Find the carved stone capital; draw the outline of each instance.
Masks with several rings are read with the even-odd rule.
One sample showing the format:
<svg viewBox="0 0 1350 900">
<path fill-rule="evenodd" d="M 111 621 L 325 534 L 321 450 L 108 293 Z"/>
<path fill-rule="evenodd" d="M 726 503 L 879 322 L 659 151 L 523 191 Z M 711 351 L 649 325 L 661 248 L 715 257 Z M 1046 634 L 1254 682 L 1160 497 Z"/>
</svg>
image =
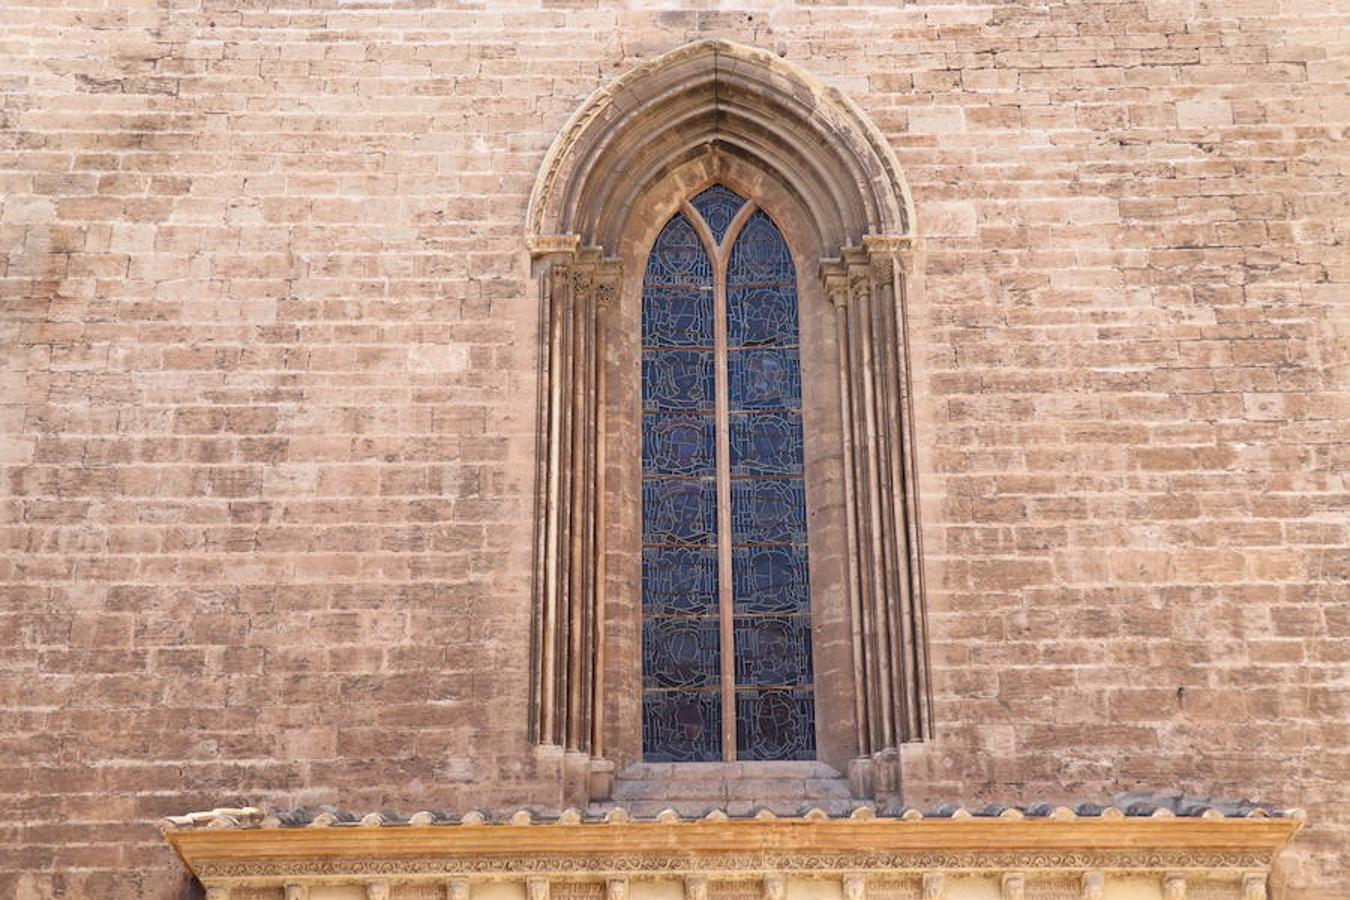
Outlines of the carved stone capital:
<svg viewBox="0 0 1350 900">
<path fill-rule="evenodd" d="M 547 877 L 529 877 L 526 882 L 528 900 L 549 900 L 550 894 L 550 885 Z"/>
<path fill-rule="evenodd" d="M 943 900 L 945 895 L 946 883 L 944 874 L 939 872 L 928 872 L 923 875 L 922 884 L 922 894 L 923 900 Z"/>
<path fill-rule="evenodd" d="M 1163 877 L 1163 900 L 1185 900 L 1187 889 L 1187 878 L 1181 874 L 1169 874 Z"/>
<path fill-rule="evenodd" d="M 556 235 L 535 235 L 527 238 L 527 246 L 533 257 L 537 258 L 554 254 L 563 254 L 570 255 L 575 253 L 581 245 L 581 237 L 576 234 L 558 234 Z"/>
<path fill-rule="evenodd" d="M 1103 873 L 1098 871 L 1090 871 L 1084 873 L 1081 880 L 1080 893 L 1081 900 L 1102 900 L 1104 893 L 1105 878 Z"/>
<path fill-rule="evenodd" d="M 684 881 L 684 890 L 686 900 L 708 900 L 708 880 L 706 876 L 700 875 L 687 875 Z"/>
<path fill-rule="evenodd" d="M 826 296 L 835 307 L 846 307 L 849 301 L 848 280 L 848 273 L 847 269 L 840 260 L 824 260 L 821 264 L 820 271 Z"/>
<path fill-rule="evenodd" d="M 1019 872 L 1003 873 L 1001 880 L 1001 900 L 1024 900 L 1026 881 L 1025 876 Z"/>
<path fill-rule="evenodd" d="M 866 876 L 857 872 L 843 875 L 842 882 L 844 900 L 866 900 Z"/>
<path fill-rule="evenodd" d="M 285 900 L 307 900 L 309 891 L 308 886 L 302 883 L 291 882 L 284 885 L 284 894 Z"/>
<path fill-rule="evenodd" d="M 367 900 L 389 900 L 390 894 L 390 886 L 387 881 L 380 880 L 368 882 L 366 888 L 366 894 Z"/>
<path fill-rule="evenodd" d="M 446 881 L 446 894 L 447 900 L 470 900 L 471 893 L 470 882 L 464 878 L 452 878 Z"/>
<path fill-rule="evenodd" d="M 1242 885 L 1243 900 L 1267 900 L 1268 893 L 1267 882 L 1267 877 L 1265 873 L 1256 872 L 1243 874 Z"/>
<path fill-rule="evenodd" d="M 764 900 L 785 900 L 786 892 L 786 879 L 781 873 L 766 873 L 763 878 L 763 892 Z"/>
</svg>

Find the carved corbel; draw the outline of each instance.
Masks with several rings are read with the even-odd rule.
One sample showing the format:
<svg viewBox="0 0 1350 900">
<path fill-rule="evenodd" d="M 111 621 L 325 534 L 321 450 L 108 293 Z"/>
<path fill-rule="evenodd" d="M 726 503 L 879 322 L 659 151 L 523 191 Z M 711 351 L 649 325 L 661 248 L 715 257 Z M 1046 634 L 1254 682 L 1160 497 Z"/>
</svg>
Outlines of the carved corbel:
<svg viewBox="0 0 1350 900">
<path fill-rule="evenodd" d="M 842 884 L 844 900 L 866 900 L 866 876 L 857 872 L 843 875 Z"/>
<path fill-rule="evenodd" d="M 944 900 L 946 885 L 945 874 L 938 872 L 928 872 L 923 875 L 922 882 L 922 900 Z"/>
<path fill-rule="evenodd" d="M 1025 900 L 1025 876 L 1021 873 L 1004 873 L 1001 879 L 1001 900 Z"/>
<path fill-rule="evenodd" d="M 471 892 L 470 883 L 467 879 L 461 878 L 452 878 L 446 881 L 446 894 L 447 900 L 470 900 Z"/>
<path fill-rule="evenodd" d="M 550 883 L 547 878 L 538 876 L 527 878 L 526 883 L 528 900 L 550 900 Z"/>
<path fill-rule="evenodd" d="M 285 900 L 308 900 L 309 891 L 308 886 L 302 883 L 291 882 L 284 885 L 284 894 Z"/>
<path fill-rule="evenodd" d="M 764 900 L 784 900 L 786 893 L 786 878 L 780 873 L 766 873 L 763 877 L 763 894 Z"/>
<path fill-rule="evenodd" d="M 1095 871 L 1090 871 L 1083 874 L 1080 886 L 1080 900 L 1103 900 L 1105 880 L 1103 872 Z"/>
<path fill-rule="evenodd" d="M 1187 878 L 1181 874 L 1169 874 L 1164 876 L 1162 888 L 1163 900 L 1185 900 L 1187 892 Z"/>
<path fill-rule="evenodd" d="M 229 900 L 230 890 L 227 885 L 215 884 L 209 884 L 204 886 L 204 894 L 205 900 Z"/>
<path fill-rule="evenodd" d="M 606 900 L 627 900 L 628 896 L 628 880 L 625 878 L 610 878 L 606 883 Z"/>
<path fill-rule="evenodd" d="M 1243 900 L 1267 900 L 1268 891 L 1266 874 L 1261 872 L 1252 872 L 1243 874 L 1242 883 L 1242 890 Z"/>
<path fill-rule="evenodd" d="M 708 879 L 702 875 L 687 875 L 684 881 L 684 890 L 685 900 L 708 900 Z"/>
<path fill-rule="evenodd" d="M 390 887 L 388 881 L 379 880 L 368 882 L 366 888 L 366 896 L 367 900 L 389 900 L 390 894 Z"/>
</svg>

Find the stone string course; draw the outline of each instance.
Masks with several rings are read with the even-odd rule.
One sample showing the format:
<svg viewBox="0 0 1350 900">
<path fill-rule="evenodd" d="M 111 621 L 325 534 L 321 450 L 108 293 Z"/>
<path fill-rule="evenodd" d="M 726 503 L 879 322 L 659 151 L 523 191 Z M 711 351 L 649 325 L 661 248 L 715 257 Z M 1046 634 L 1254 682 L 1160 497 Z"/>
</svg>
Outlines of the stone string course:
<svg viewBox="0 0 1350 900">
<path fill-rule="evenodd" d="M 1350 743 L 1350 536 L 1345 99 L 1347 14 L 1320 0 L 787 4 L 714 12 L 641 4 L 497 2 L 466 8 L 420 1 L 0 0 L 0 897 L 190 897 L 187 878 L 156 830 L 159 817 L 225 804 L 462 810 L 557 806 L 557 781 L 525 752 L 537 297 L 522 239 L 529 188 L 552 137 L 589 92 L 629 67 L 691 39 L 719 37 L 776 50 L 854 98 L 892 140 L 914 195 L 922 240 L 910 309 L 938 739 L 906 750 L 907 803 L 1070 803 L 1131 790 L 1173 790 L 1307 808 L 1309 821 L 1270 882 L 1275 898 L 1315 898 L 1350 889 L 1350 810 L 1343 804 Z"/>
</svg>

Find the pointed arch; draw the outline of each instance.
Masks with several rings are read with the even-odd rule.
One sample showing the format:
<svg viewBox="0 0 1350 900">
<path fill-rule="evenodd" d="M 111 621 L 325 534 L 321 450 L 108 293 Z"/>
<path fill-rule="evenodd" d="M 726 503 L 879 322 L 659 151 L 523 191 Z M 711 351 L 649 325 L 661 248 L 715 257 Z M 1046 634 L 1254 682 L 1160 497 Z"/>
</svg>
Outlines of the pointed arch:
<svg viewBox="0 0 1350 900">
<path fill-rule="evenodd" d="M 932 734 L 905 303 L 915 224 L 910 195 L 891 147 L 875 124 L 846 96 L 772 53 L 723 41 L 700 41 L 671 51 L 622 75 L 593 94 L 570 118 L 546 155 L 528 204 L 526 236 L 541 290 L 538 488 L 532 733 L 538 746 L 558 754 L 565 793 L 577 802 L 607 795 L 622 728 L 605 722 L 607 654 L 607 516 L 624 519 L 625 488 L 606 489 L 607 473 L 623 475 L 631 424 L 608 397 L 624 395 L 633 375 L 621 364 L 632 304 L 640 302 L 641 280 L 635 273 L 645 264 L 661 204 L 724 181 L 782 211 L 800 276 L 825 331 L 833 387 L 814 387 L 833 396 L 839 499 L 837 516 L 839 621 L 853 635 L 842 661 L 850 686 L 837 700 L 853 699 L 855 735 L 847 739 L 850 777 L 859 796 L 894 797 L 899 786 L 898 746 Z M 619 641 L 616 660 L 634 649 Z M 626 558 L 616 543 L 614 561 Z"/>
<path fill-rule="evenodd" d="M 591 95 L 569 120 L 550 147 L 533 188 L 527 214 L 529 247 L 536 253 L 590 246 L 612 254 L 631 205 L 647 184 L 693 156 L 714 148 L 742 157 L 795 190 L 819 232 L 822 246 L 836 254 L 846 247 L 862 247 L 864 238 L 910 239 L 914 232 L 913 203 L 893 150 L 877 126 L 849 98 L 797 66 L 765 50 L 719 40 L 704 40 L 679 47 L 627 72 Z"/>
</svg>

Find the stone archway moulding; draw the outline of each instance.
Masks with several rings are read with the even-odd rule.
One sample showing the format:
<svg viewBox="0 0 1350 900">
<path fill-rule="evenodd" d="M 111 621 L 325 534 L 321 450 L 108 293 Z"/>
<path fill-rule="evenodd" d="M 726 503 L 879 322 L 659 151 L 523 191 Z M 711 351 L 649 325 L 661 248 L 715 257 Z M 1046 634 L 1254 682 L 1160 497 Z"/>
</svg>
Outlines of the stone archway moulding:
<svg viewBox="0 0 1350 900">
<path fill-rule="evenodd" d="M 527 208 L 527 239 L 541 287 L 538 478 L 531 736 L 541 748 L 561 753 L 565 796 L 579 801 L 607 795 L 612 768 L 605 760 L 605 577 L 606 346 L 610 309 L 619 297 L 623 265 L 641 263 L 616 256 L 643 192 L 693 158 L 709 155 L 753 166 L 792 192 L 817 240 L 823 289 L 834 308 L 839 357 L 839 393 L 857 751 L 849 772 L 859 795 L 885 797 L 898 791 L 898 744 L 932 736 L 905 305 L 915 226 L 912 203 L 893 151 L 876 125 L 846 96 L 770 52 L 722 41 L 698 41 L 641 64 L 595 92 L 567 122 L 545 157 Z"/>
</svg>

